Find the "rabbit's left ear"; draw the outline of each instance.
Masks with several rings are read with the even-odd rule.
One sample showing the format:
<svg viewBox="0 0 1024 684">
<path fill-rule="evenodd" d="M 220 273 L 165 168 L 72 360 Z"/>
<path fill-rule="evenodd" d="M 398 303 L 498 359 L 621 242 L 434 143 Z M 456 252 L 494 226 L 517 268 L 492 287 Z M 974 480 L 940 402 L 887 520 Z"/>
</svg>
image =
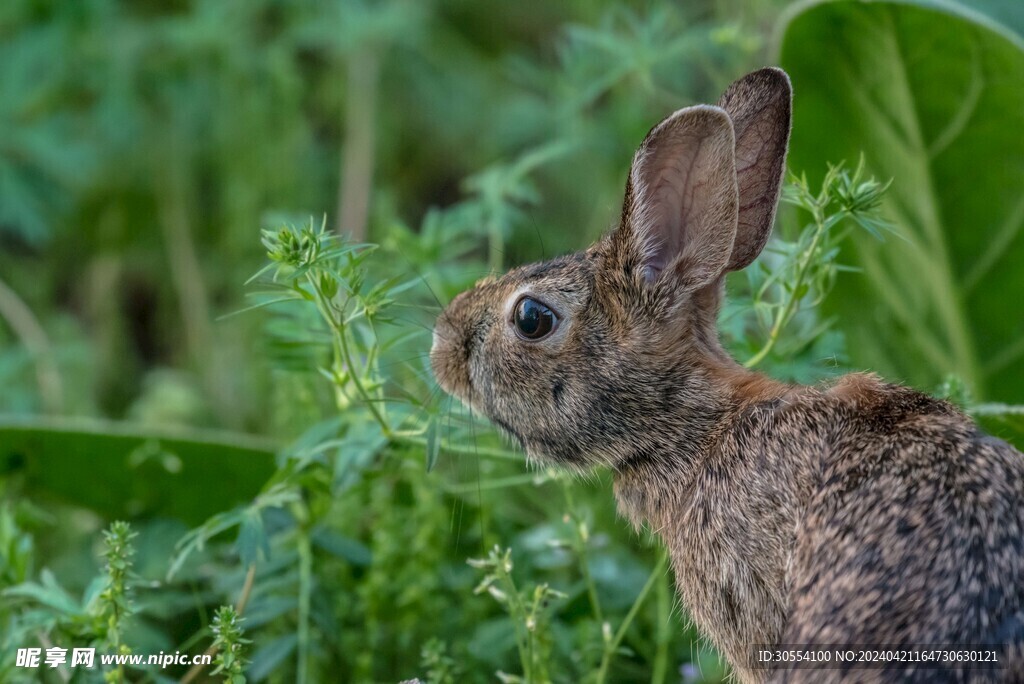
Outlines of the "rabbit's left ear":
<svg viewBox="0 0 1024 684">
<path fill-rule="evenodd" d="M 732 119 L 735 136 L 735 152 L 739 205 L 737 233 L 727 270 L 739 270 L 750 264 L 762 250 L 770 236 L 780 192 L 791 126 L 791 111 L 792 89 L 787 73 L 777 68 L 767 67 L 751 73 L 731 84 L 722 96 L 718 104 Z"/>
<path fill-rule="evenodd" d="M 612 235 L 613 268 L 621 267 L 627 272 L 638 272 L 646 282 L 664 281 L 684 291 L 696 290 L 718 279 L 724 271 L 729 260 L 735 234 L 738 199 L 735 170 L 733 128 L 729 115 L 718 106 L 698 105 L 679 110 L 650 130 L 635 156 L 628 180 L 621 225 Z"/>
</svg>

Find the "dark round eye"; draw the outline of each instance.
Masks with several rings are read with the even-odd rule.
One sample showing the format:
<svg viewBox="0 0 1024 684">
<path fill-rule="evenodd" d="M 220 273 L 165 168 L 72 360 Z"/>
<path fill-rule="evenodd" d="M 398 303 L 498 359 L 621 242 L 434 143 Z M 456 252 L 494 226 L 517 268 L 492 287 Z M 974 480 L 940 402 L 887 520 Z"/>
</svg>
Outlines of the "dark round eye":
<svg viewBox="0 0 1024 684">
<path fill-rule="evenodd" d="M 513 322 L 520 337 L 527 340 L 538 340 L 550 334 L 554 329 L 558 320 L 553 311 L 543 303 L 529 297 L 523 297 L 517 302 L 513 314 Z"/>
</svg>

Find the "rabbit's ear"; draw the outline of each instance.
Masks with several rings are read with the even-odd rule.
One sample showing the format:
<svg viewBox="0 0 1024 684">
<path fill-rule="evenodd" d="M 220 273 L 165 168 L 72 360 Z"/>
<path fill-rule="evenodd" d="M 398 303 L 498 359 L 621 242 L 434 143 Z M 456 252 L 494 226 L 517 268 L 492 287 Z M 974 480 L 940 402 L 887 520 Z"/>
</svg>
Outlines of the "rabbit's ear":
<svg viewBox="0 0 1024 684">
<path fill-rule="evenodd" d="M 780 69 L 769 67 L 751 73 L 731 84 L 717 104 L 731 116 L 735 134 L 735 153 L 740 204 L 736 237 L 728 270 L 738 270 L 748 265 L 758 256 L 770 236 L 780 192 L 791 126 L 791 106 L 792 92 L 789 77 Z"/>
<path fill-rule="evenodd" d="M 627 272 L 638 270 L 649 283 L 668 276 L 684 290 L 694 290 L 719 278 L 728 263 L 736 230 L 738 199 L 735 169 L 733 125 L 727 113 L 719 107 L 700 105 L 679 110 L 652 129 L 635 155 L 628 182 L 621 226 L 612 236 L 613 251 Z"/>
</svg>

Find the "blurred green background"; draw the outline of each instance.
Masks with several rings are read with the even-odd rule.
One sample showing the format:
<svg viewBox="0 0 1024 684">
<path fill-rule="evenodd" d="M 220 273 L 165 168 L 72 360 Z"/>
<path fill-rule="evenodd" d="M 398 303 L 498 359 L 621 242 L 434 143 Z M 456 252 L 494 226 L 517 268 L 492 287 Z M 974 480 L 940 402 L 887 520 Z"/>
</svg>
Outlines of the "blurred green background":
<svg viewBox="0 0 1024 684">
<path fill-rule="evenodd" d="M 465 177 L 557 139 L 573 148 L 539 171 L 543 199 L 514 227 L 505 258 L 509 264 L 541 256 L 540 231 L 549 254 L 577 248 L 609 227 L 621 198 L 622 176 L 633 149 L 651 123 L 685 102 L 715 97 L 722 84 L 762 59 L 772 7 L 767 3 L 694 3 L 689 7 L 656 4 L 642 11 L 602 3 L 342 2 L 18 2 L 3 3 L 0 184 L 3 248 L 0 273 L 47 333 L 48 363 L 58 366 L 60 381 L 33 382 L 33 363 L 26 350 L 3 354 L 3 411 L 53 411 L 264 430 L 276 421 L 270 369 L 253 336 L 258 319 L 213 320 L 241 305 L 244 281 L 264 260 L 257 231 L 287 217 L 321 216 L 380 241 L 393 221 L 416 227 L 429 208 L 449 205 L 463 196 Z M 7 351 L 18 341 L 6 328 Z"/>
<path fill-rule="evenodd" d="M 116 516 L 130 519 L 138 533 L 135 652 L 205 649 L 212 605 L 235 602 L 249 563 L 258 558 L 256 587 L 246 620 L 254 681 L 399 681 L 494 681 L 498 671 L 520 674 L 513 621 L 495 600 L 472 593 L 480 574 L 465 565 L 495 544 L 513 548 L 516 578 L 524 586 L 545 582 L 568 595 L 548 612 L 542 681 L 718 681 L 726 670 L 685 624 L 662 576 L 638 610 L 611 665 L 601 674 L 603 622 L 621 624 L 655 564 L 654 548 L 616 519 L 607 476 L 579 484 L 485 453 L 495 436 L 481 433 L 482 453 L 441 453 L 439 468 L 426 473 L 423 449 L 373 443 L 355 427 L 366 415 L 346 411 L 316 370 L 324 365 L 317 321 L 297 309 L 229 315 L 252 304 L 245 281 L 268 260 L 259 230 L 325 217 L 329 230 L 382 246 L 369 277 L 419 280 L 395 329 L 389 380 L 427 405 L 437 400 L 417 383 L 438 305 L 489 271 L 580 248 L 614 225 L 631 154 L 649 127 L 679 106 L 714 101 L 728 82 L 763 64 L 782 64 L 795 82 L 791 170 L 816 186 L 831 163 L 864 161 L 870 174 L 892 182 L 883 209 L 899 236 L 851 235 L 839 260 L 858 269 L 840 274 L 815 319 L 827 324 L 811 343 L 779 347 L 764 368 L 782 377 L 809 380 L 864 368 L 962 402 L 996 434 L 1021 444 L 1024 391 L 1024 5 L 1014 0 L 790 3 L 785 0 L 601 1 L 488 3 L 463 0 L 308 1 L 258 0 L 6 0 L 0 4 L 0 472 L 0 588 L 41 587 L 6 595 L 0 645 L 7 650 L 49 633 L 52 641 L 95 638 L 71 618 L 89 612 L 87 586 L 101 570 L 99 531 Z M 287 479 L 294 445 L 328 444 L 339 455 L 296 485 L 302 511 L 288 498 L 248 504 L 269 478 Z M 235 511 L 212 541 L 167 580 L 175 544 L 189 528 L 222 511 Z M 780 215 L 779 235 L 798 234 L 800 218 L 789 208 Z M 139 669 L 129 681 L 161 681 L 172 674 Z M 4 681 L 23 678 L 2 649 Z M 73 603 L 54 601 L 47 568 Z M 583 553 L 560 543 L 586 528 Z"/>
</svg>

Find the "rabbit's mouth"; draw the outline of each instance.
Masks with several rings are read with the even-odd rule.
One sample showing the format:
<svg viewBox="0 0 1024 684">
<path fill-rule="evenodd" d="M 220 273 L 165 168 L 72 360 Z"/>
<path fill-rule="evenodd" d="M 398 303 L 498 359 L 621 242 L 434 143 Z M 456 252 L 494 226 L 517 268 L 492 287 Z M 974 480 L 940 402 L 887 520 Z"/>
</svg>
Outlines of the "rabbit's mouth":
<svg viewBox="0 0 1024 684">
<path fill-rule="evenodd" d="M 505 421 L 495 417 L 490 417 L 491 422 L 492 422 L 517 442 L 522 449 L 526 450 L 526 445 L 523 439 L 510 424 Z"/>
</svg>

